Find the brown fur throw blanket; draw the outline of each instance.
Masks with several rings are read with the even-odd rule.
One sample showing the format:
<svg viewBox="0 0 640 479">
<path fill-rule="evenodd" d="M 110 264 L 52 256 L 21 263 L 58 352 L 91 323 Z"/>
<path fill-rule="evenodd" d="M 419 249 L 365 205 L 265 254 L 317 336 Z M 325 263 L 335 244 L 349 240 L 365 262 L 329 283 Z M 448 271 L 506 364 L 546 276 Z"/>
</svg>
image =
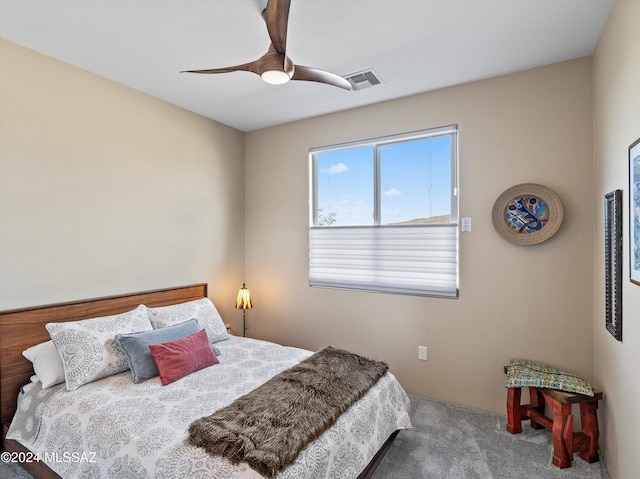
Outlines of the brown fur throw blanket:
<svg viewBox="0 0 640 479">
<path fill-rule="evenodd" d="M 366 393 L 389 370 L 386 363 L 367 359 L 329 346 L 274 377 L 262 385 L 211 415 L 195 421 L 190 425 L 189 443 L 202 447 L 210 454 L 223 456 L 235 463 L 243 461 L 265 477 L 271 478 L 294 462 L 300 451 L 335 423 L 341 414 Z"/>
</svg>

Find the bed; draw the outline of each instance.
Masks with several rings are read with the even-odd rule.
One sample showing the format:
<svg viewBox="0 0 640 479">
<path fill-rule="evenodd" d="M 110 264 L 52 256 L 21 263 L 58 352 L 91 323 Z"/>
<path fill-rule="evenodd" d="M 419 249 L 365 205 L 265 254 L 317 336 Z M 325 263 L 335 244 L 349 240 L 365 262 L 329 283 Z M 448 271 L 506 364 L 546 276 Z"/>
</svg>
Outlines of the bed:
<svg viewBox="0 0 640 479">
<path fill-rule="evenodd" d="M 258 478 L 263 477 L 245 463 L 233 464 L 226 458 L 211 455 L 187 441 L 189 424 L 233 402 L 279 373 L 310 357 L 312 352 L 252 339 L 231 336 L 214 344 L 219 350 L 219 364 L 193 372 L 181 380 L 163 386 L 158 377 L 136 384 L 132 383 L 129 371 L 120 372 L 68 391 L 61 385 L 39 390 L 39 383 L 30 381 L 33 374 L 32 364 L 21 355 L 24 350 L 51 338 L 44 325 L 126 313 L 142 304 L 153 309 L 207 298 L 207 284 L 187 286 L 9 311 L 0 312 L 0 396 L 3 448 L 26 460 L 19 464 L 37 478 L 84 477 L 170 478 L 189 477 L 229 479 Z M 339 477 L 364 479 L 371 476 L 398 431 L 410 427 L 408 396 L 390 372 L 383 376 L 321 436 L 305 447 L 293 463 L 277 475 L 278 479 Z M 38 410 L 36 434 L 26 438 L 20 435 L 19 426 L 27 419 L 16 414 L 18 396 L 41 396 L 43 391 L 49 391 L 40 407 L 28 409 L 22 404 L 19 410 Z"/>
</svg>

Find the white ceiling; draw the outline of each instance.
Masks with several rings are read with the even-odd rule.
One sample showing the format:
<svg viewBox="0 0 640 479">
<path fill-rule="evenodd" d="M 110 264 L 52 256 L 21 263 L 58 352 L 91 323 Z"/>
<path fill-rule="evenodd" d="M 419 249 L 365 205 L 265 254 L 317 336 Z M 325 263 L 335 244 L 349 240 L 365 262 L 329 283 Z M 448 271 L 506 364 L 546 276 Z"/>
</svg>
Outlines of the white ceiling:
<svg viewBox="0 0 640 479">
<path fill-rule="evenodd" d="M 373 67 L 384 84 L 357 93 L 318 83 L 297 81 L 275 86 L 266 84 L 255 74 L 244 72 L 216 75 L 198 75 L 178 72 L 187 69 L 217 68 L 251 61 L 264 54 L 270 43 L 261 12 L 267 0 L 0 0 L 0 36 L 6 39 L 241 130 L 246 131 L 562 61 L 592 54 L 614 0 L 292 0 L 289 22 L 288 56 L 296 63 L 328 70 L 343 76 Z"/>
</svg>

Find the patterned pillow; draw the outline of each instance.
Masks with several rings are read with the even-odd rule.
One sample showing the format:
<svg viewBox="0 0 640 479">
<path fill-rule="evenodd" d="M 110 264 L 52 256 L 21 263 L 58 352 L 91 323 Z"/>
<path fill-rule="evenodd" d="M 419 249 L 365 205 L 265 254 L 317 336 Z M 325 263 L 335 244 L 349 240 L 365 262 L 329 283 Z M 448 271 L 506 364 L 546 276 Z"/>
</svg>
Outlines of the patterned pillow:
<svg viewBox="0 0 640 479">
<path fill-rule="evenodd" d="M 147 308 L 151 323 L 154 329 L 158 329 L 184 322 L 192 318 L 196 318 L 198 322 L 206 331 L 210 342 L 213 343 L 228 339 L 228 334 L 225 326 L 220 316 L 212 302 L 207 298 L 203 298 L 198 300 L 162 307 Z"/>
<path fill-rule="evenodd" d="M 534 386 L 533 387 L 554 389 L 564 391 L 577 393 L 589 396 L 594 396 L 592 388 L 590 384 L 582 379 L 566 371 L 543 364 L 538 362 L 520 359 L 512 359 L 509 364 L 505 386 L 506 388 Z"/>
<path fill-rule="evenodd" d="M 152 330 L 145 306 L 141 305 L 134 310 L 117 315 L 100 317 L 77 321 L 58 323 L 48 323 L 46 326 L 63 362 L 67 390 L 74 390 L 83 385 L 102 378 L 127 370 L 128 366 L 127 355 L 116 346 L 114 338 L 116 334 Z"/>
</svg>

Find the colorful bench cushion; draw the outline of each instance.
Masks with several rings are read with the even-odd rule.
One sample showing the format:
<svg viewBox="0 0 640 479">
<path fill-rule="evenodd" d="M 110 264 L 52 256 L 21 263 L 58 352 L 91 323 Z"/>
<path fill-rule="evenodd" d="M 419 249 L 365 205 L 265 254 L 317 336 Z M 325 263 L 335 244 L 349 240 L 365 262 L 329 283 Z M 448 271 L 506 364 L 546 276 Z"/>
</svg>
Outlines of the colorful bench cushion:
<svg viewBox="0 0 640 479">
<path fill-rule="evenodd" d="M 508 367 L 505 387 L 509 388 L 518 387 L 527 387 L 531 386 L 541 388 L 546 388 L 576 393 L 591 396 L 595 396 L 593 390 L 590 384 L 584 380 L 564 370 L 552 367 L 548 365 L 534 361 L 519 359 L 511 359 Z"/>
</svg>

